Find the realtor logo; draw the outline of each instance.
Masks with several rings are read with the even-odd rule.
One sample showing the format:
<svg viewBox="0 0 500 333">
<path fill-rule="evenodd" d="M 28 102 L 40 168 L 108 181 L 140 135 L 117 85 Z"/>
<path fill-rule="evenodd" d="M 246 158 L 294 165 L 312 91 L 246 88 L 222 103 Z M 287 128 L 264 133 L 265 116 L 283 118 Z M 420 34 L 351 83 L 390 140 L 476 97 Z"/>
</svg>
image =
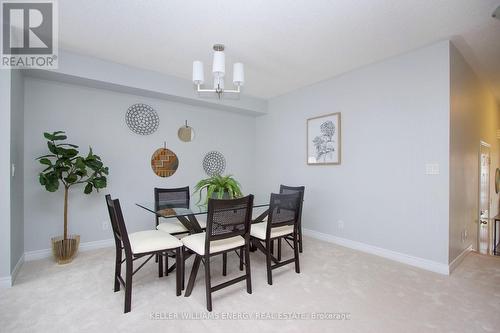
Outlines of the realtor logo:
<svg viewBox="0 0 500 333">
<path fill-rule="evenodd" d="M 0 68 L 20 68 L 24 69 L 33 68 L 56 69 L 58 64 L 58 57 L 57 8 L 55 0 L 38 0 L 28 2 L 7 0 L 1 1 L 1 16 L 2 20 L 1 35 L 2 39 L 1 44 L 2 50 Z"/>
</svg>

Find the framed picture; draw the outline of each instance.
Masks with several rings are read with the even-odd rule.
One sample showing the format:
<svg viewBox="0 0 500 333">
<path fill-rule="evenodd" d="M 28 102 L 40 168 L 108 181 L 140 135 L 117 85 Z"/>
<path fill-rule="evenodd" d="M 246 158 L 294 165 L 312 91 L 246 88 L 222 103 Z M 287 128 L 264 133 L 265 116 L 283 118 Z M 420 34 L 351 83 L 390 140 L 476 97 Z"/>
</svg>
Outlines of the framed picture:
<svg viewBox="0 0 500 333">
<path fill-rule="evenodd" d="M 341 164 L 341 113 L 339 112 L 307 119 L 307 165 L 318 165 Z"/>
</svg>

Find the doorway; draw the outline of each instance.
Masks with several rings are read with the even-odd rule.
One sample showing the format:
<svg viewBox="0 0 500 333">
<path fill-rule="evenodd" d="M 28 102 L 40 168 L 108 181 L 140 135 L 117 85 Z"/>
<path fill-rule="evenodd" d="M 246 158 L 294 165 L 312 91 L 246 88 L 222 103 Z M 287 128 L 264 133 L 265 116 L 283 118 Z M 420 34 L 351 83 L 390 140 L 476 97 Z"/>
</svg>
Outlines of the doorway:
<svg viewBox="0 0 500 333">
<path fill-rule="evenodd" d="M 490 166 L 491 162 L 490 157 L 490 153 L 491 147 L 488 143 L 481 141 L 480 145 L 479 160 L 479 204 L 478 215 L 479 213 L 477 228 L 477 241 L 476 250 L 482 254 L 489 254 L 490 252 L 490 220 Z"/>
</svg>

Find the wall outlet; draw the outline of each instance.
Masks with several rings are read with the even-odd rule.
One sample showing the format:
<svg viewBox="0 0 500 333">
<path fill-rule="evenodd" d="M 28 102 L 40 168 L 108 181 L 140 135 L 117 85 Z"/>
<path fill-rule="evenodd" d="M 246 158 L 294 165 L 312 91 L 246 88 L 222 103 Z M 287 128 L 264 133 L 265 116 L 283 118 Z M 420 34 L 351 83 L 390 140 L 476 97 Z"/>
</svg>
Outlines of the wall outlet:
<svg viewBox="0 0 500 333">
<path fill-rule="evenodd" d="M 110 228 L 110 222 L 106 220 L 103 220 L 101 223 L 102 230 L 105 231 L 109 230 Z"/>
<path fill-rule="evenodd" d="M 337 225 L 339 230 L 343 230 L 344 228 L 344 221 L 342 220 L 338 220 Z"/>
</svg>

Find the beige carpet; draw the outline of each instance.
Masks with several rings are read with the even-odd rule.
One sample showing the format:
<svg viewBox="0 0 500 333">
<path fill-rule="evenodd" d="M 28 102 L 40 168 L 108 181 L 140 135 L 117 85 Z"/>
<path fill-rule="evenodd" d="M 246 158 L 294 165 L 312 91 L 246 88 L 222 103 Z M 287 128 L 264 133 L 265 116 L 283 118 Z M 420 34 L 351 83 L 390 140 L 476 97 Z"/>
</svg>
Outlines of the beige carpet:
<svg viewBox="0 0 500 333">
<path fill-rule="evenodd" d="M 175 275 L 157 279 L 156 265 L 151 261 L 135 277 L 131 313 L 123 314 L 123 291 L 113 294 L 113 262 L 114 248 L 81 253 L 71 265 L 59 266 L 48 260 L 25 263 L 13 288 L 0 290 L 0 332 L 248 332 L 252 331 L 260 333 L 274 331 L 299 332 L 330 332 L 334 330 L 347 332 L 500 332 L 500 259 L 471 253 L 450 277 L 443 276 L 345 248 L 307 238 L 305 242 L 305 252 L 301 257 L 302 274 L 295 274 L 292 264 L 274 271 L 274 286 L 267 286 L 263 256 L 259 252 L 252 254 L 253 295 L 248 295 L 243 282 L 214 293 L 212 316 L 220 319 L 193 319 L 205 317 L 204 272 L 200 270 L 193 294 L 188 298 L 175 296 Z M 348 313 L 348 320 L 311 320 L 312 316 L 322 313 Z M 221 258 L 215 258 L 213 268 L 214 283 L 221 281 Z M 229 257 L 229 277 L 239 275 L 236 255 Z M 282 319 L 291 314 L 296 320 Z M 283 318 L 269 321 L 270 316 Z M 261 319 L 255 320 L 257 313 Z"/>
</svg>

